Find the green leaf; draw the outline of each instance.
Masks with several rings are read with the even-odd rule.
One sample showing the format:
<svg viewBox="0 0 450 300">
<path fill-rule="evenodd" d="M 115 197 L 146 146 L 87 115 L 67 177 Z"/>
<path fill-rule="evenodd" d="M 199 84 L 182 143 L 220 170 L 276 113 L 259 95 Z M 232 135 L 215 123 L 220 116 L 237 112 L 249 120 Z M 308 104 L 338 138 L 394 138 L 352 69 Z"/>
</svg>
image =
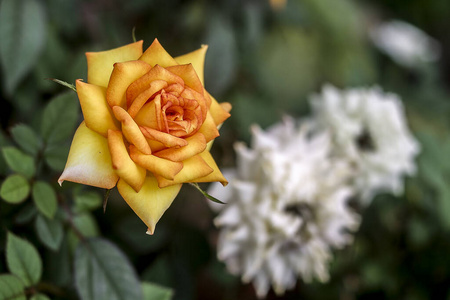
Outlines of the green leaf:
<svg viewBox="0 0 450 300">
<path fill-rule="evenodd" d="M 25 292 L 25 288 L 21 280 L 17 277 L 13 275 L 7 274 L 3 274 L 5 275 L 0 275 L 0 300 L 26 300 Z"/>
<path fill-rule="evenodd" d="M 58 171 L 63 171 L 68 157 L 69 149 L 70 149 L 68 145 L 54 145 L 56 146 L 51 146 L 46 148 L 44 154 L 44 158 L 47 165 L 51 167 L 53 170 Z"/>
<path fill-rule="evenodd" d="M 80 193 L 75 195 L 74 197 L 75 203 L 75 209 L 77 212 L 90 211 L 94 210 L 100 207 L 102 204 L 103 199 L 102 198 L 98 193 L 94 192 L 83 192 L 85 193 Z"/>
<path fill-rule="evenodd" d="M 30 300 L 49 300 L 51 299 L 47 296 L 43 294 L 39 293 L 35 294 L 32 298 L 31 296 Z"/>
<path fill-rule="evenodd" d="M 9 231 L 7 235 L 6 256 L 7 264 L 10 272 L 20 278 L 24 282 L 27 287 L 38 283 L 42 274 L 42 261 L 35 247 L 30 242 L 18 237 Z"/>
<path fill-rule="evenodd" d="M 79 113 L 79 105 L 73 92 L 67 92 L 52 99 L 50 103 L 45 107 L 43 114 L 41 126 L 41 132 L 45 141 L 50 144 L 57 144 L 60 142 L 73 136 Z"/>
<path fill-rule="evenodd" d="M 30 190 L 30 186 L 26 178 L 21 175 L 17 174 L 12 175 L 8 176 L 1 186 L 0 191 L 0 195 L 6 202 L 14 204 L 21 203 L 26 199 L 29 194 Z"/>
<path fill-rule="evenodd" d="M 20 82 L 34 66 L 45 44 L 46 36 L 46 23 L 44 10 L 40 1 L 32 0 L 2 0 L 0 7 L 0 61 L 2 66 L 7 93 L 12 94 Z"/>
<path fill-rule="evenodd" d="M 51 185 L 46 182 L 42 181 L 37 181 L 33 184 L 32 191 L 32 196 L 35 204 L 39 211 L 47 217 L 51 219 L 53 218 L 56 212 L 57 208 L 57 197 L 55 192 Z"/>
<path fill-rule="evenodd" d="M 35 222 L 38 237 L 42 243 L 52 250 L 57 251 L 60 247 L 64 232 L 63 229 L 63 225 L 59 219 L 55 218 L 50 220 L 43 216 L 39 214 L 36 219 L 36 224 Z"/>
<path fill-rule="evenodd" d="M 142 282 L 142 287 L 144 296 L 144 300 L 168 300 L 172 299 L 173 295 L 173 290 L 156 284 L 146 282 Z"/>
<path fill-rule="evenodd" d="M 27 125 L 23 124 L 18 124 L 11 129 L 11 133 L 14 140 L 24 151 L 34 156 L 38 153 L 42 145 L 42 143 L 37 135 L 32 128 Z"/>
<path fill-rule="evenodd" d="M 20 150 L 14 147 L 3 147 L 2 152 L 6 162 L 11 169 L 15 172 L 19 173 L 26 176 L 28 178 L 32 178 L 36 171 L 34 161 L 32 157 L 24 153 Z"/>
<path fill-rule="evenodd" d="M 113 244 L 105 240 L 96 238 L 87 240 L 83 243 L 80 243 L 76 250 L 75 259 L 75 282 L 78 293 L 83 300 L 107 299 L 116 300 L 137 300 L 142 299 L 142 289 L 140 283 L 134 270 L 124 254 Z"/>
<path fill-rule="evenodd" d="M 86 212 L 84 213 L 75 215 L 72 220 L 73 224 L 81 234 L 85 237 L 95 237 L 99 235 L 99 231 L 98 226 L 94 217 L 90 213 Z M 72 250 L 75 250 L 79 242 L 79 238 L 78 237 L 73 230 L 70 230 L 68 234 L 69 245 Z"/>
<path fill-rule="evenodd" d="M 99 235 L 99 230 L 95 219 L 92 215 L 92 214 L 86 212 L 86 213 L 79 214 L 74 217 L 72 221 L 76 228 L 86 237 L 93 237 Z"/>
</svg>

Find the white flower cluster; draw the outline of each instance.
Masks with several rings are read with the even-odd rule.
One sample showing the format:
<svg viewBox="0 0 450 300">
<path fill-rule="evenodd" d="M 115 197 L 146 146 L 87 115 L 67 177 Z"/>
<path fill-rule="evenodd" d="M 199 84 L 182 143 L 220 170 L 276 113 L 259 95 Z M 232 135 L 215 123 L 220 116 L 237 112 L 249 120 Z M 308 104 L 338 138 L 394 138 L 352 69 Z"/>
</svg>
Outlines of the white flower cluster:
<svg viewBox="0 0 450 300">
<path fill-rule="evenodd" d="M 329 134 L 325 133 L 311 136 L 311 127 L 307 124 L 297 130 L 292 119 L 287 119 L 282 123 L 277 125 L 265 132 L 255 126 L 253 130 L 253 145 L 250 149 L 240 143 L 235 146 L 238 157 L 238 169 L 231 173 L 226 173 L 230 179 L 230 188 L 223 188 L 215 184 L 209 193 L 228 202 L 215 221 L 216 225 L 222 227 L 218 244 L 218 258 L 225 261 L 230 272 L 234 274 L 241 274 L 244 282 L 252 281 L 259 297 L 265 296 L 272 284 L 276 294 L 282 294 L 287 289 L 293 288 L 299 275 L 307 281 L 317 278 L 323 281 L 328 279 L 328 263 L 331 258 L 331 247 L 341 247 L 352 240 L 346 229 L 356 230 L 360 218 L 345 205 L 351 193 L 351 188 L 345 184 L 350 175 L 350 167 L 345 161 L 331 157 L 331 140 Z"/>
<path fill-rule="evenodd" d="M 367 88 L 358 88 L 341 91 L 330 85 L 325 85 L 321 94 L 311 97 L 311 103 L 314 113 L 314 118 L 318 128 L 329 131 L 333 138 L 333 148 L 337 155 L 344 157 L 352 164 L 355 171 L 352 185 L 362 203 L 369 204 L 374 195 L 381 192 L 388 192 L 400 195 L 403 191 L 403 176 L 415 174 L 416 168 L 414 160 L 420 149 L 419 145 L 408 129 L 402 103 L 397 95 L 390 93 L 384 93 L 379 87 Z"/>
<path fill-rule="evenodd" d="M 237 168 L 224 173 L 231 183 L 225 188 L 218 184 L 213 184 L 208 193 L 226 202 L 225 206 L 214 205 L 220 212 L 214 223 L 221 228 L 218 241 L 218 258 L 225 262 L 228 269 L 232 274 L 241 275 L 244 282 L 252 282 L 259 297 L 264 297 L 271 286 L 278 295 L 294 287 L 299 277 L 308 282 L 314 279 L 322 281 L 329 280 L 328 265 L 332 257 L 332 251 L 343 247 L 352 241 L 352 233 L 359 227 L 360 217 L 347 205 L 350 198 L 363 197 L 367 204 L 375 192 L 384 189 L 399 193 L 403 184 L 401 177 L 414 171 L 413 157 L 418 151 L 418 145 L 407 130 L 401 103 L 396 96 L 382 93 L 379 89 L 356 89 L 341 92 L 330 86 L 325 86 L 322 95 L 314 96 L 311 101 L 314 109 L 313 117 L 302 121 L 298 127 L 291 117 L 265 131 L 256 126 L 252 128 L 253 137 L 251 149 L 240 143 L 235 145 L 237 156 Z"/>
<path fill-rule="evenodd" d="M 396 62 L 401 65 L 409 68 L 417 66 L 421 63 L 426 62 L 431 62 L 435 61 L 440 57 L 441 47 L 439 43 L 417 27 L 405 22 L 397 20 L 387 22 L 383 23 L 373 28 L 369 33 L 371 39 L 376 46 L 382 51 L 389 56 Z"/>
</svg>

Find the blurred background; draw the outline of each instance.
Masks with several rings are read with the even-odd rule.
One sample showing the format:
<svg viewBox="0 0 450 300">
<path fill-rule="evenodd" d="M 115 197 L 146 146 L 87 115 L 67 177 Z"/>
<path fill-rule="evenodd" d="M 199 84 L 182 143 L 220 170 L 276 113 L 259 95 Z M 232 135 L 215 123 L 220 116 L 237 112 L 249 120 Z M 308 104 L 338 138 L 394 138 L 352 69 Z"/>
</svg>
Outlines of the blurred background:
<svg viewBox="0 0 450 300">
<path fill-rule="evenodd" d="M 223 126 L 211 152 L 221 168 L 235 166 L 233 143 L 239 140 L 249 143 L 249 126 L 255 123 L 264 128 L 280 120 L 285 113 L 300 118 L 309 114 L 308 96 L 319 91 L 324 83 L 330 83 L 340 88 L 379 85 L 385 90 L 399 94 L 404 102 L 410 128 L 421 144 L 422 151 L 417 160 L 418 172 L 414 178 L 407 178 L 404 196 L 379 195 L 363 213 L 363 221 L 353 244 L 337 252 L 330 268 L 331 280 L 327 283 L 304 284 L 300 279 L 295 289 L 278 298 L 270 291 L 269 299 L 450 299 L 450 158 L 450 34 L 450 2 L 442 0 L 227 0 L 205 1 L 159 0 L 64 0 L 20 0 L 16 1 L 0 0 L 1 89 L 0 94 L 0 146 L 16 145 L 10 129 L 21 123 L 38 129 L 46 104 L 56 97 L 66 97 L 76 104 L 76 94 L 45 78 L 57 78 L 70 83 L 86 76 L 85 52 L 106 50 L 132 42 L 133 27 L 137 41 L 143 39 L 145 50 L 156 37 L 169 53 L 175 56 L 186 53 L 208 44 L 205 69 L 205 88 L 220 102 L 227 101 L 233 105 L 232 116 Z M 185 186 L 158 224 L 155 235 L 147 237 L 145 226 L 114 190 L 111 194 L 105 214 L 101 207 L 103 191 L 66 183 L 61 192 L 71 194 L 69 202 L 79 205 L 77 195 L 87 195 L 94 205 L 75 211 L 75 219 L 85 236 L 103 236 L 124 252 L 141 280 L 156 283 L 171 289 L 175 300 L 204 299 L 256 299 L 253 287 L 228 274 L 224 265 L 216 259 L 217 230 L 212 223 L 214 215 L 203 196 L 190 186 Z M 73 256 L 77 238 L 72 229 L 66 225 L 59 249 L 49 249 L 36 235 L 36 209 L 28 199 L 18 205 L 0 201 L 0 273 L 6 273 L 5 247 L 7 229 L 26 238 L 37 248 L 44 262 L 43 281 L 55 284 L 61 293 L 47 294 L 52 299 L 77 299 L 73 281 Z M 424 31 L 438 43 L 439 58 L 431 62 L 403 65 L 375 46 L 370 37 L 371 30 L 383 22 L 395 19 L 410 23 Z M 77 116 L 68 136 L 49 152 L 39 176 L 61 193 L 56 181 L 64 167 L 73 132 L 83 116 L 75 104 Z M 0 182 L 12 173 L 0 156 Z"/>
</svg>

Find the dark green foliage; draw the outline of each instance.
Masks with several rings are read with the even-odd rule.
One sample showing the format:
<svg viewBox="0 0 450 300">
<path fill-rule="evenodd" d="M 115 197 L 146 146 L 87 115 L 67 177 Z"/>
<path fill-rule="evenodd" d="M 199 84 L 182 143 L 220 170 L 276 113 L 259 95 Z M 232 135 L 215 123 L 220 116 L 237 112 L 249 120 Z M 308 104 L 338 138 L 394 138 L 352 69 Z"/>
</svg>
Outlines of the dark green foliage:
<svg viewBox="0 0 450 300">
<path fill-rule="evenodd" d="M 90 239 L 84 241 L 78 245 L 75 255 L 75 271 L 76 289 L 81 298 L 87 300 L 103 299 L 126 300 L 138 300 L 143 299 L 141 287 L 135 272 L 130 265 L 123 253 L 117 247 L 103 239 Z"/>
<path fill-rule="evenodd" d="M 45 44 L 46 38 L 46 21 L 44 9 L 41 2 L 36 0 L 5 0 L 1 2 L 0 11 L 0 39 L 2 41 L 0 48 L 0 59 L 2 67 L 2 72 L 5 78 L 4 82 L 7 92 L 11 95 L 16 89 L 20 82 L 35 65 Z"/>
<path fill-rule="evenodd" d="M 17 236 L 8 231 L 6 251 L 6 259 L 9 271 L 13 274 L 20 278 L 27 288 L 28 287 L 37 284 L 41 278 L 42 272 L 42 261 L 36 248 L 29 242 Z"/>
</svg>

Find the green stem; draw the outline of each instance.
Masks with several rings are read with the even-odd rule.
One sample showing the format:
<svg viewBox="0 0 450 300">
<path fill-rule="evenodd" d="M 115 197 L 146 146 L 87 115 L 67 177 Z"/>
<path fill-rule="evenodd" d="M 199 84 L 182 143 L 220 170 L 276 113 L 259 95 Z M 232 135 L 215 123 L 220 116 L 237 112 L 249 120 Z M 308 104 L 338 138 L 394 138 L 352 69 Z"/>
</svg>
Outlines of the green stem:
<svg viewBox="0 0 450 300">
<path fill-rule="evenodd" d="M 47 78 L 47 79 L 59 84 L 63 86 L 67 87 L 71 89 L 75 92 L 76 92 L 76 87 L 74 85 L 61 80 L 53 78 Z"/>
<path fill-rule="evenodd" d="M 135 25 L 132 29 L 132 39 L 134 43 L 136 43 L 136 39 L 135 32 L 136 28 Z"/>
<path fill-rule="evenodd" d="M 194 187 L 199 191 L 207 198 L 212 201 L 216 203 L 223 204 L 227 204 L 210 195 L 199 187 L 198 183 L 189 183 L 190 185 Z"/>
<path fill-rule="evenodd" d="M 103 202 L 103 209 L 104 213 L 106 212 L 106 208 L 109 197 L 111 190 L 112 189 L 107 189 L 105 193 L 105 194 Z"/>
<path fill-rule="evenodd" d="M 46 282 L 39 282 L 36 287 L 36 289 L 40 292 L 47 294 L 49 294 L 59 297 L 67 296 L 66 295 L 63 289 L 50 283 Z"/>
</svg>

